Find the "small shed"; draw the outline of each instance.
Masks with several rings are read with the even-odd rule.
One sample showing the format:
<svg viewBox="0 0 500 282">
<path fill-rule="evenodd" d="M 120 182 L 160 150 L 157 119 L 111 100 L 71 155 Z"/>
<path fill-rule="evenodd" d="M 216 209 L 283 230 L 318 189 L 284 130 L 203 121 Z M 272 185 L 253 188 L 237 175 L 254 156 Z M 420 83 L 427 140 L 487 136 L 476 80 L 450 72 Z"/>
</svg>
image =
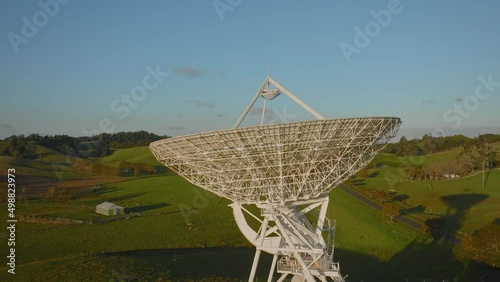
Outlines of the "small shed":
<svg viewBox="0 0 500 282">
<path fill-rule="evenodd" d="M 96 206 L 96 213 L 97 213 L 109 216 L 114 215 L 120 215 L 124 214 L 124 208 L 122 207 L 109 202 L 104 202 Z"/>
</svg>

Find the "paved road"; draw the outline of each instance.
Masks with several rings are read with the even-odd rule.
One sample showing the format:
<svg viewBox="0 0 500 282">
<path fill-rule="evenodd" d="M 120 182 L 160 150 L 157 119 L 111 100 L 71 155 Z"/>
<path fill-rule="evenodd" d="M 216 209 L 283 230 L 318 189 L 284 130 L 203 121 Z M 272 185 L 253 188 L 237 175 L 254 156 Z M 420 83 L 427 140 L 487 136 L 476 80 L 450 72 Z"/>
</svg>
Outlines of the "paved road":
<svg viewBox="0 0 500 282">
<path fill-rule="evenodd" d="M 343 184 L 337 187 L 341 189 L 354 197 L 367 205 L 380 211 L 382 210 L 382 206 L 366 198 L 352 189 Z M 420 231 L 423 230 L 420 228 L 422 228 L 421 224 L 415 221 L 403 216 L 398 216 L 395 220 L 402 222 Z"/>
</svg>

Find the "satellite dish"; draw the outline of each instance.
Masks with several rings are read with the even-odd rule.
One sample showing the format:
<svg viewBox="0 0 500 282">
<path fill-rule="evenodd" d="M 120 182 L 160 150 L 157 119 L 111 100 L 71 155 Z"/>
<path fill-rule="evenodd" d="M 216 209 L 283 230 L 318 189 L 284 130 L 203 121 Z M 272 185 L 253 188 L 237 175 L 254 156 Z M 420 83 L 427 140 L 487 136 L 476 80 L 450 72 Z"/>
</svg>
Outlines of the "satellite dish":
<svg viewBox="0 0 500 282">
<path fill-rule="evenodd" d="M 315 276 L 321 280 L 345 281 L 340 272 L 339 264 L 333 261 L 336 222 L 326 218 L 330 191 L 367 165 L 396 133 L 401 123 L 398 117 L 371 117 L 336 119 L 326 119 L 268 75 L 266 79 L 232 129 L 180 136 L 157 141 L 150 144 L 150 149 L 160 162 L 193 184 L 230 200 L 236 222 L 241 232 L 257 249 L 248 281 L 254 280 L 261 251 L 274 255 L 268 282 L 272 280 L 275 270 L 281 274 L 280 281 L 291 275 L 295 281 L 316 281 Z M 263 125 L 265 105 L 260 126 L 238 128 L 259 97 L 264 97 L 264 103 L 277 97 L 282 92 L 315 116 L 319 120 L 279 124 Z M 249 226 L 245 213 L 260 223 L 260 228 L 256 229 Z M 261 210 L 260 214 L 254 214 L 245 208 L 245 204 L 255 205 Z M 308 215 L 318 211 L 317 220 L 312 221 Z M 271 83 L 277 88 L 268 89 Z"/>
</svg>

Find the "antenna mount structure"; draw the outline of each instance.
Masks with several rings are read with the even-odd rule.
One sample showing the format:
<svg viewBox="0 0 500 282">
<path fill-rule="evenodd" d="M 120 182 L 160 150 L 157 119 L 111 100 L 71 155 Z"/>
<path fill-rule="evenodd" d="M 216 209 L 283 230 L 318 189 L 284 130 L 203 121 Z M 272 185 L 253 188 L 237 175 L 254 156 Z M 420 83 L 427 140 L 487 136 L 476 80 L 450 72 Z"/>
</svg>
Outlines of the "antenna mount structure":
<svg viewBox="0 0 500 282">
<path fill-rule="evenodd" d="M 160 162 L 193 184 L 232 201 L 231 207 L 238 227 L 248 241 L 255 245 L 256 251 L 248 281 L 254 280 L 261 253 L 265 252 L 274 256 L 267 281 L 272 281 L 276 271 L 279 275 L 277 282 L 291 276 L 293 281 L 327 281 L 344 282 L 339 263 L 334 261 L 334 245 L 336 222 L 326 217 L 329 200 L 329 192 L 367 165 L 396 133 L 401 123 L 398 117 L 371 117 L 336 119 L 326 119 L 268 75 L 250 102 L 234 125 L 232 129 L 180 136 L 156 141 L 150 144 L 150 149 Z M 265 103 L 278 97 L 282 92 L 318 119 L 317 120 L 279 124 L 264 125 Z M 241 124 L 259 97 L 265 100 L 260 126 L 239 128 Z M 254 205 L 261 211 L 257 214 L 252 213 L 243 205 Z"/>
</svg>

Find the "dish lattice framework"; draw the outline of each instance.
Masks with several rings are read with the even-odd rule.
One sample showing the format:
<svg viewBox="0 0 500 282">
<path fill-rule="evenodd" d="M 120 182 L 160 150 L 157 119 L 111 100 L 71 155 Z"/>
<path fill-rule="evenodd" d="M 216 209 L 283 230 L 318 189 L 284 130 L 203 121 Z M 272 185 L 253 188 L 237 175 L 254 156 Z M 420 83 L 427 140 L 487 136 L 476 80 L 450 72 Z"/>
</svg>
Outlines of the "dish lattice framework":
<svg viewBox="0 0 500 282">
<path fill-rule="evenodd" d="M 321 115 L 268 75 L 259 89 L 232 129 L 169 138 L 150 143 L 150 149 L 159 161 L 193 184 L 233 201 L 231 205 L 237 226 L 248 241 L 257 247 L 248 281 L 254 281 L 261 251 L 274 255 L 267 282 L 273 281 L 275 270 L 281 275 L 278 281 L 284 281 L 288 275 L 293 275 L 292 281 L 323 281 L 346 282 L 340 271 L 340 264 L 334 261 L 335 221 L 330 221 L 326 216 L 329 201 L 328 192 L 369 163 L 373 158 L 396 133 L 401 123 L 400 118 L 388 117 L 371 117 L 327 120 Z M 313 121 L 268 125 L 263 125 L 267 101 L 277 98 L 283 92 L 319 120 Z M 264 98 L 260 126 L 242 128 L 238 127 L 259 98 Z M 254 204 L 261 210 L 260 217 L 245 208 L 243 204 Z M 247 216 L 260 223 L 260 227 L 252 226 L 247 222 Z M 312 216 L 318 219 L 311 221 Z"/>
<path fill-rule="evenodd" d="M 262 203 L 277 203 L 318 198 L 325 196 L 335 187 L 350 177 L 354 173 L 368 164 L 390 138 L 394 136 L 400 123 L 400 118 L 384 117 L 366 117 L 360 118 L 322 120 L 241 128 L 181 136 L 157 141 L 151 144 L 152 151 L 157 159 L 172 170 L 194 184 L 237 203 L 249 204 Z"/>
</svg>

